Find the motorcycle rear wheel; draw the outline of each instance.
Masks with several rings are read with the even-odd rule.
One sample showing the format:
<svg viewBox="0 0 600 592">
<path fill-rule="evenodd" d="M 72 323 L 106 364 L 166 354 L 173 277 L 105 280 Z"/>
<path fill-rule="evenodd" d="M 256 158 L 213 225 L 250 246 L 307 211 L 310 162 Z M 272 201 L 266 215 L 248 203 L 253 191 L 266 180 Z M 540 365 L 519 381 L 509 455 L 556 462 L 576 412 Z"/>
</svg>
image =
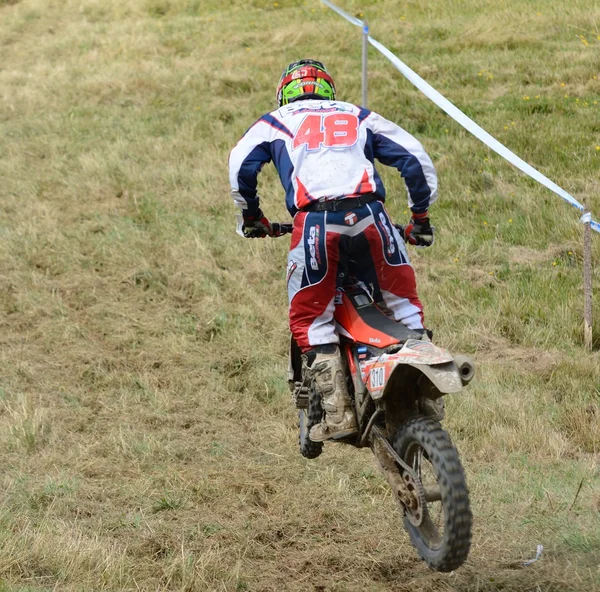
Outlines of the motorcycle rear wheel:
<svg viewBox="0 0 600 592">
<path fill-rule="evenodd" d="M 300 453 L 306 458 L 311 459 L 317 458 L 322 452 L 323 446 L 323 442 L 313 442 L 309 437 L 310 429 L 321 422 L 323 414 L 320 395 L 317 394 L 312 385 L 309 397 L 308 409 L 298 409 L 298 422 L 299 434 L 298 441 Z"/>
<path fill-rule="evenodd" d="M 437 421 L 423 417 L 415 417 L 399 428 L 393 443 L 396 452 L 418 475 L 424 490 L 422 517 L 418 521 L 408 514 L 409 510 L 405 508 L 404 526 L 420 556 L 432 569 L 443 572 L 450 572 L 461 566 L 466 559 L 470 550 L 472 519 L 469 501 L 469 495 L 464 472 L 458 453 L 448 435 Z"/>
</svg>

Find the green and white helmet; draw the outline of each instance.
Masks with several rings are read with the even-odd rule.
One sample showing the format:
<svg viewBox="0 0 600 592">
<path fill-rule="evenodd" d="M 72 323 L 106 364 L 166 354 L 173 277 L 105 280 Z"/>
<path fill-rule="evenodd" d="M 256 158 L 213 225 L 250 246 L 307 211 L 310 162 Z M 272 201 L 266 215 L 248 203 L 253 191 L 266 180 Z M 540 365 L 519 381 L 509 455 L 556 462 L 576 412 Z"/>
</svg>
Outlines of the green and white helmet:
<svg viewBox="0 0 600 592">
<path fill-rule="evenodd" d="M 280 79 L 277 91 L 277 101 L 279 107 L 297 100 L 309 99 L 313 98 L 316 99 L 335 100 L 335 86 L 331 77 L 322 63 L 318 61 L 310 59 L 302 59 L 287 66 Z"/>
</svg>

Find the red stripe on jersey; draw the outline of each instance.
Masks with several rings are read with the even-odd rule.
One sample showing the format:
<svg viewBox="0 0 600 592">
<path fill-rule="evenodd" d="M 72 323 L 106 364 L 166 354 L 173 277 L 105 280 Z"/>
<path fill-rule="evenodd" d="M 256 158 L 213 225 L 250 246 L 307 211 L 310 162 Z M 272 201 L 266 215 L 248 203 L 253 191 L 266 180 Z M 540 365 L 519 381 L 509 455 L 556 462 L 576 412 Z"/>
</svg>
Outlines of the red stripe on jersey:
<svg viewBox="0 0 600 592">
<path fill-rule="evenodd" d="M 356 188 L 353 195 L 356 196 L 361 195 L 367 193 L 373 193 L 375 190 L 372 184 L 369 179 L 369 176 L 367 170 L 365 170 L 360 182 L 359 183 Z"/>
<path fill-rule="evenodd" d="M 300 180 L 299 178 L 296 178 L 297 189 L 296 194 L 296 204 L 299 210 L 313 202 L 318 200 L 309 194 L 306 188 Z"/>
</svg>

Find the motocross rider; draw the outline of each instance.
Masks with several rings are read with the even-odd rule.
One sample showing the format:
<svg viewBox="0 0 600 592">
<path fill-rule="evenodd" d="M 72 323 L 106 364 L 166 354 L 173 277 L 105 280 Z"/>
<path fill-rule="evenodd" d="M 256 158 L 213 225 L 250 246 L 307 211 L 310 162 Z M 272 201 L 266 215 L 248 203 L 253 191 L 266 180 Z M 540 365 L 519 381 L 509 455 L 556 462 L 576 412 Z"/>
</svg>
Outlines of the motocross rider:
<svg viewBox="0 0 600 592">
<path fill-rule="evenodd" d="M 261 210 L 257 188 L 257 176 L 264 164 L 273 161 L 285 191 L 287 209 L 294 218 L 287 274 L 290 330 L 303 354 L 303 362 L 308 369 L 322 398 L 325 419 L 310 430 L 309 438 L 316 442 L 353 435 L 357 430 L 356 420 L 347 388 L 334 320 L 335 297 L 339 270 L 352 263 L 356 276 L 374 287 L 376 300 L 383 301 L 395 319 L 411 329 L 423 330 L 423 308 L 417 294 L 414 270 L 409 262 L 404 242 L 384 207 L 385 189 L 374 165 L 374 160 L 397 169 L 405 181 L 412 217 L 405 231 L 408 241 L 417 246 L 431 246 L 433 233 L 427 210 L 437 197 L 437 176 L 431 160 L 417 140 L 403 129 L 374 112 L 336 99 L 334 82 L 323 63 L 304 58 L 287 66 L 280 79 L 276 94 L 278 109 L 261 117 L 247 131 L 230 154 L 229 165 L 233 200 L 242 212 L 244 237 L 255 238 L 274 234 L 271 224 Z"/>
</svg>

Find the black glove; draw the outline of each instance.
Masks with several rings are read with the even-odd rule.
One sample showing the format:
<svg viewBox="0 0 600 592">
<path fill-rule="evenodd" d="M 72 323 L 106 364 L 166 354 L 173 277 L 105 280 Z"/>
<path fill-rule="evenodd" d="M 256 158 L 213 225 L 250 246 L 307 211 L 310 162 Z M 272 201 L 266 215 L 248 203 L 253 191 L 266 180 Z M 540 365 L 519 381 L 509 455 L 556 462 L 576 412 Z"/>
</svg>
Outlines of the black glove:
<svg viewBox="0 0 600 592">
<path fill-rule="evenodd" d="M 434 241 L 434 237 L 433 233 L 434 229 L 430 224 L 427 210 L 426 212 L 418 214 L 414 213 L 408 225 L 404 229 L 404 233 L 407 241 L 411 244 L 416 246 L 425 247 L 431 246 Z"/>
<path fill-rule="evenodd" d="M 242 228 L 245 238 L 263 238 L 267 236 L 271 236 L 273 233 L 272 226 L 268 219 L 263 214 L 261 209 L 258 209 L 254 215 L 250 216 L 243 213 L 244 222 L 243 223 Z"/>
</svg>

